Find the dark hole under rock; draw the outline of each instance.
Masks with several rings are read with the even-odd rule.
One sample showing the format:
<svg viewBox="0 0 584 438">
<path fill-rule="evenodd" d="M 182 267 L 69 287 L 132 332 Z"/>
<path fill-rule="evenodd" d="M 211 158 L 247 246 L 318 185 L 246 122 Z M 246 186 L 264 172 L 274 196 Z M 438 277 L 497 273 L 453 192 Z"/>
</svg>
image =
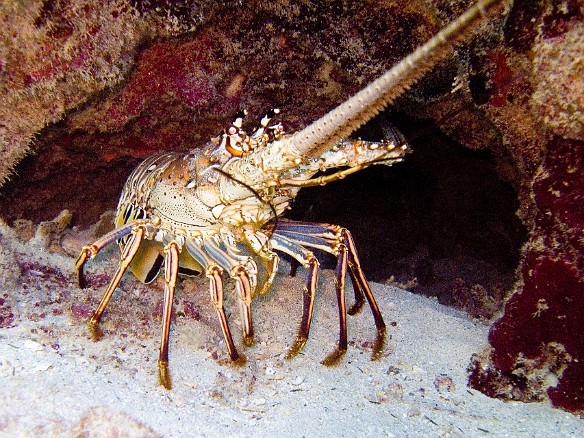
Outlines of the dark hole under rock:
<svg viewBox="0 0 584 438">
<path fill-rule="evenodd" d="M 498 175 L 494 156 L 488 151 L 473 151 L 454 143 L 429 121 L 411 119 L 394 115 L 391 122 L 404 132 L 414 152 L 403 162 L 390 167 L 374 166 L 349 177 L 345 180 L 322 187 L 302 190 L 288 215 L 292 219 L 333 223 L 349 228 L 355 238 L 364 270 L 369 279 L 380 282 L 387 281 L 392 275 L 397 283 L 406 284 L 416 277 L 415 292 L 436 297 L 443 303 L 463 308 L 475 316 L 489 317 L 499 310 L 505 294 L 509 292 L 515 279 L 514 272 L 519 263 L 520 249 L 527 238 L 527 231 L 515 213 L 519 206 L 517 194 L 511 185 Z M 498 302 L 489 309 L 477 309 L 485 304 L 456 294 L 473 294 L 472 286 L 479 286 L 484 299 Z M 379 139 L 374 122 L 359 133 L 365 139 Z M 333 268 L 335 261 L 328 257 L 323 265 Z"/>
</svg>

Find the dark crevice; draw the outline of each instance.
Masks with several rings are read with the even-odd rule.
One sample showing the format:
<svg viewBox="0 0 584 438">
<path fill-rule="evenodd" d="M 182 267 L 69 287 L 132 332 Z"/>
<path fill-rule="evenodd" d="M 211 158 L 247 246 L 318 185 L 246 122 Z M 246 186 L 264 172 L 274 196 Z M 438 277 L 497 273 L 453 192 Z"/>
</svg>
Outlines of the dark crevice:
<svg viewBox="0 0 584 438">
<path fill-rule="evenodd" d="M 511 185 L 497 174 L 495 158 L 491 152 L 470 150 L 455 143 L 442 133 L 428 120 L 416 120 L 393 114 L 391 120 L 407 137 L 414 152 L 405 161 L 391 167 L 375 166 L 327 186 L 302 190 L 288 216 L 295 219 L 339 224 L 349 229 L 355 238 L 365 272 L 369 279 L 380 282 L 387 281 L 392 275 L 397 283 L 406 284 L 417 278 L 416 292 L 437 297 L 442 303 L 458 305 L 480 316 L 489 317 L 496 312 L 515 280 L 515 270 L 519 263 L 521 247 L 527 238 L 527 231 L 515 214 L 519 206 L 517 194 Z M 484 295 L 478 300 L 497 301 L 491 310 L 474 308 L 485 303 L 474 303 L 473 295 Z M 375 123 L 360 133 L 364 138 L 379 139 Z M 334 261 L 327 257 L 324 266 L 333 267 Z"/>
</svg>

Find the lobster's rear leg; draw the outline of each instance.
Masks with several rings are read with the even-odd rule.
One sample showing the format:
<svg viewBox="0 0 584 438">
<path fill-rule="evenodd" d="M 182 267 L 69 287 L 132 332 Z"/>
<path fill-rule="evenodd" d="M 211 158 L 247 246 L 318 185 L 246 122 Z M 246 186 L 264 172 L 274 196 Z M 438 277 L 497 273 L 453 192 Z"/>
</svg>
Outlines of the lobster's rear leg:
<svg viewBox="0 0 584 438">
<path fill-rule="evenodd" d="M 179 246 L 174 240 L 164 248 L 165 256 L 165 265 L 164 272 L 165 278 L 163 320 L 159 358 L 158 363 L 159 377 L 159 381 L 162 386 L 170 391 L 171 387 L 171 381 L 168 369 L 168 350 L 170 329 L 175 287 L 178 274 L 179 262 Z"/>
<path fill-rule="evenodd" d="M 313 253 L 284 237 L 274 234 L 271 236 L 273 248 L 278 251 L 284 252 L 292 257 L 302 264 L 308 271 L 305 284 L 303 291 L 303 309 L 302 318 L 297 337 L 294 343 L 287 353 L 287 360 L 295 357 L 304 347 L 308 339 L 314 308 L 314 301 L 318 279 L 318 274 L 319 264 Z"/>
<path fill-rule="evenodd" d="M 339 253 L 335 273 L 335 285 L 339 311 L 339 340 L 337 349 L 327 356 L 321 363 L 327 366 L 331 366 L 337 364 L 347 351 L 348 344 L 347 314 L 345 296 L 345 280 L 347 272 L 347 263 L 348 259 L 347 254 L 347 248 L 341 244 L 338 249 Z"/>
<path fill-rule="evenodd" d="M 336 283 L 344 285 L 344 273 L 343 265 L 348 265 L 354 288 L 356 301 L 348 313 L 355 313 L 361 308 L 365 297 L 369 303 L 377 329 L 377 336 L 373 348 L 372 360 L 379 359 L 384 346 L 386 327 L 381 313 L 362 271 L 352 236 L 348 230 L 339 226 L 315 223 L 280 220 L 274 231 L 274 235 L 285 238 L 299 245 L 320 249 L 337 256 L 337 266 Z M 345 316 L 340 315 L 339 353 L 345 347 L 346 327 Z M 344 298 L 344 291 L 342 297 L 337 289 L 340 313 L 345 313 Z M 335 354 L 334 353 L 325 359 L 326 365 Z M 336 362 L 343 355 L 337 356 Z"/>
</svg>

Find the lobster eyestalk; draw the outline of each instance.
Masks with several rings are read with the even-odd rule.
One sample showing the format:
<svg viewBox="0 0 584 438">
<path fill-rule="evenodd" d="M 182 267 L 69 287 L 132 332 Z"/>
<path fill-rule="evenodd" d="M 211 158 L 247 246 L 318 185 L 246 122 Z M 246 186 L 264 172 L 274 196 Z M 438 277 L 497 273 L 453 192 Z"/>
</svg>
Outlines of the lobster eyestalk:
<svg viewBox="0 0 584 438">
<path fill-rule="evenodd" d="M 464 13 L 411 54 L 355 95 L 304 129 L 292 135 L 277 140 L 268 148 L 253 152 L 242 165 L 253 163 L 260 166 L 263 172 L 280 171 L 292 168 L 302 162 L 304 157 L 319 157 L 342 139 L 347 137 L 353 132 L 376 115 L 385 107 L 394 101 L 434 66 L 439 61 L 447 56 L 452 46 L 464 39 L 475 29 L 478 23 L 500 9 L 500 4 L 507 4 L 509 0 L 480 0 Z"/>
</svg>

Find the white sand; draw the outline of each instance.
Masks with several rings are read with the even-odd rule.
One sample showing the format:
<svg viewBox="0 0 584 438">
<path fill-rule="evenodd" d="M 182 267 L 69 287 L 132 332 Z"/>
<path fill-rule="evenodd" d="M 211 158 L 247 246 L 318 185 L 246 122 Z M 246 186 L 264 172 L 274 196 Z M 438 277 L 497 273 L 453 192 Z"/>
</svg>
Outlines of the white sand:
<svg viewBox="0 0 584 438">
<path fill-rule="evenodd" d="M 467 367 L 472 354 L 485 348 L 488 327 L 470 320 L 464 314 L 403 290 L 376 284 L 372 285 L 388 326 L 388 341 L 383 359 L 371 363 L 369 344 L 375 331 L 368 308 L 349 320 L 351 346 L 344 360 L 335 368 L 326 368 L 319 363 L 335 346 L 338 320 L 331 272 L 323 272 L 311 338 L 303 353 L 291 361 L 284 358 L 299 322 L 303 272 L 296 278 L 284 278 L 273 293 L 255 303 L 254 312 L 258 345 L 245 350 L 247 365 L 237 368 L 210 358 L 216 352 L 226 357 L 210 302 L 206 302 L 205 281 L 186 281 L 188 288 L 200 283 L 199 292 L 187 292 L 183 283 L 176 299 L 190 295 L 201 303 L 201 320 L 178 316 L 171 335 L 171 370 L 174 388 L 169 392 L 156 384 L 158 327 L 151 327 L 139 336 L 132 332 L 107 333 L 105 339 L 96 343 L 90 340 L 84 323 L 67 312 L 60 315 L 49 314 L 37 321 L 24 316 L 32 312 L 31 302 L 58 302 L 59 285 L 53 287 L 45 274 L 36 286 L 5 271 L 12 255 L 21 260 L 28 257 L 72 276 L 72 258 L 30 252 L 29 246 L 16 244 L 0 230 L 0 262 L 5 292 L 18 303 L 14 307 L 20 317 L 15 327 L 0 329 L 0 436 L 9 436 L 195 436 L 389 436 L 404 437 L 435 436 L 506 436 L 515 437 L 584 436 L 584 421 L 568 413 L 554 409 L 547 403 L 504 403 L 467 388 Z M 141 288 L 131 280 L 122 285 L 127 292 L 113 300 L 104 317 L 105 326 L 124 319 L 121 303 L 160 292 Z M 90 265 L 95 273 L 102 266 L 111 273 L 112 263 L 101 260 Z M 71 301 L 88 292 L 74 291 Z M 232 328 L 237 329 L 236 316 L 232 316 Z"/>
</svg>

